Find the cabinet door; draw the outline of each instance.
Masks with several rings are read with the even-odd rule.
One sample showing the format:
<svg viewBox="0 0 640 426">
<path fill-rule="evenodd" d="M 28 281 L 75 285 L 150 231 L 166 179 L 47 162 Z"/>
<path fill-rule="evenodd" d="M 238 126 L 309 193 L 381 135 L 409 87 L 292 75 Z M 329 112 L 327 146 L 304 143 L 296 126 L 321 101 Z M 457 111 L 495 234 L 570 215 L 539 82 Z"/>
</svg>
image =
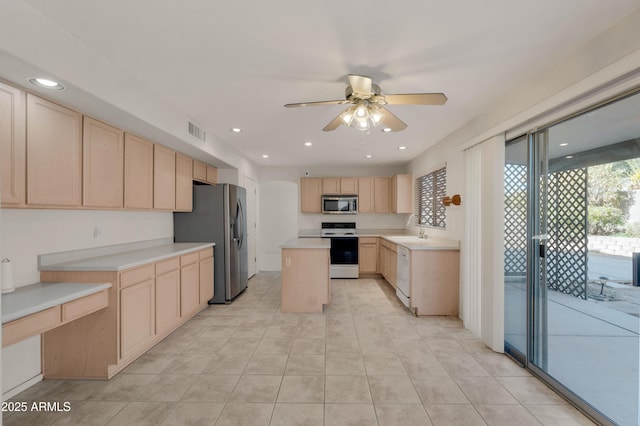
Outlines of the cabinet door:
<svg viewBox="0 0 640 426">
<path fill-rule="evenodd" d="M 205 183 L 207 179 L 207 166 L 205 163 L 195 160 L 194 159 L 193 166 L 193 180 L 194 180 Z"/>
<path fill-rule="evenodd" d="M 199 294 L 199 266 L 197 262 L 181 268 L 181 275 L 180 279 L 181 285 L 180 299 L 181 309 L 181 316 L 183 317 L 191 314 L 197 309 L 200 303 Z"/>
<path fill-rule="evenodd" d="M 358 178 L 340 178 L 340 194 L 353 195 L 358 194 Z"/>
<path fill-rule="evenodd" d="M 412 213 L 412 189 L 411 184 L 412 182 L 411 175 L 407 174 L 401 174 L 399 175 L 395 175 L 392 179 L 391 191 L 392 197 L 392 213 Z"/>
<path fill-rule="evenodd" d="M 171 210 L 175 209 L 176 173 L 176 168 L 175 151 L 160 145 L 154 144 L 153 183 L 153 204 L 155 209 Z"/>
<path fill-rule="evenodd" d="M 359 247 L 359 273 L 376 273 L 378 270 L 377 266 L 378 260 L 378 245 L 375 238 L 360 238 Z"/>
<path fill-rule="evenodd" d="M 125 358 L 141 350 L 150 342 L 154 339 L 155 333 L 155 311 L 154 280 L 150 279 L 120 290 L 120 318 L 121 358 Z"/>
<path fill-rule="evenodd" d="M 27 94 L 27 204 L 45 206 L 78 207 L 82 202 L 82 115 L 74 111 L 30 94 Z"/>
<path fill-rule="evenodd" d="M 124 203 L 124 208 L 143 209 L 151 209 L 153 206 L 153 143 L 129 134 L 125 132 L 125 171 L 124 175 L 125 183 L 124 194 L 125 198 Z"/>
<path fill-rule="evenodd" d="M 209 300 L 213 298 L 214 294 L 214 262 L 213 257 L 208 257 L 200 260 L 199 265 L 199 301 L 200 305 L 206 304 Z"/>
<path fill-rule="evenodd" d="M 338 178 L 322 178 L 322 194 L 340 194 L 340 179 Z"/>
<path fill-rule="evenodd" d="M 85 116 L 83 124 L 83 205 L 88 207 L 123 208 L 124 180 L 124 134 L 122 130 Z"/>
<path fill-rule="evenodd" d="M 7 85 L 0 83 L 0 165 L 1 199 L 3 207 L 16 206 L 21 206 L 25 204 L 25 196 L 26 138 L 26 96 L 25 92 Z"/>
<path fill-rule="evenodd" d="M 358 211 L 361 213 L 370 213 L 374 211 L 373 201 L 374 199 L 374 193 L 373 189 L 374 185 L 374 181 L 372 177 L 364 177 L 362 178 L 358 178 Z"/>
<path fill-rule="evenodd" d="M 217 182 L 217 168 L 207 165 L 206 166 L 206 182 L 212 184 L 216 184 Z"/>
<path fill-rule="evenodd" d="M 390 179 L 387 177 L 374 177 L 374 212 L 379 213 L 390 213 Z"/>
<path fill-rule="evenodd" d="M 301 192 L 301 212 L 306 213 L 321 213 L 321 202 L 322 178 L 301 178 L 300 184 Z"/>
<path fill-rule="evenodd" d="M 175 324 L 180 321 L 180 271 L 177 269 L 156 277 L 156 287 L 155 291 L 156 297 L 155 309 L 156 315 L 156 334 L 160 334 Z"/>
<path fill-rule="evenodd" d="M 176 188 L 175 211 L 192 211 L 193 206 L 192 171 L 192 164 L 193 162 L 191 158 L 181 154 L 176 154 Z"/>
</svg>

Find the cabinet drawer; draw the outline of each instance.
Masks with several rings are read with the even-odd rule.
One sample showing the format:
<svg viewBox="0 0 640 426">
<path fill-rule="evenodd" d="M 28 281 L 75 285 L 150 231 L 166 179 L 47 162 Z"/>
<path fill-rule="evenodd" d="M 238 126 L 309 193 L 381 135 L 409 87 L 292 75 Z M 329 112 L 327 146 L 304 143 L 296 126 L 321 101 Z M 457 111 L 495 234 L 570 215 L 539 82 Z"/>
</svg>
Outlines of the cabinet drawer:
<svg viewBox="0 0 640 426">
<path fill-rule="evenodd" d="M 154 265 L 150 264 L 141 267 L 123 272 L 120 275 L 120 287 L 125 288 L 131 285 L 147 280 L 152 279 L 154 275 Z"/>
<path fill-rule="evenodd" d="M 198 262 L 199 258 L 199 254 L 198 252 L 194 252 L 184 255 L 180 256 L 180 265 L 183 266 L 191 264 Z"/>
<path fill-rule="evenodd" d="M 155 272 L 156 276 L 164 274 L 179 269 L 180 265 L 180 260 L 177 256 L 176 257 L 159 262 L 155 263 Z"/>
<path fill-rule="evenodd" d="M 212 247 L 205 249 L 198 252 L 199 254 L 199 259 L 201 260 L 213 256 L 213 247 Z"/>
<path fill-rule="evenodd" d="M 359 239 L 359 243 L 362 244 L 376 244 L 378 239 L 377 237 L 360 237 Z"/>
<path fill-rule="evenodd" d="M 104 290 L 100 292 L 62 305 L 62 322 L 67 322 L 104 308 L 108 306 L 108 290 Z"/>
<path fill-rule="evenodd" d="M 2 335 L 3 347 L 7 346 L 33 336 L 40 334 L 61 324 L 61 310 L 60 305 L 54 307 L 5 324 L 2 328 Z"/>
</svg>

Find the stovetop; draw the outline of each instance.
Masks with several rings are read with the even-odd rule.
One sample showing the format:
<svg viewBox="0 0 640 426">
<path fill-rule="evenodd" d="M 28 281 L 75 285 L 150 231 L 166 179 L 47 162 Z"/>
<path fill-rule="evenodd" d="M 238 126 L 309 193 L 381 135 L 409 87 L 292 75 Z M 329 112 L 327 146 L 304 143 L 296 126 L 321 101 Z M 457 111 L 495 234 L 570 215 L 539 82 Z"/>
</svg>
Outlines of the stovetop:
<svg viewBox="0 0 640 426">
<path fill-rule="evenodd" d="M 321 237 L 357 237 L 356 226 L 356 222 L 322 222 Z"/>
</svg>

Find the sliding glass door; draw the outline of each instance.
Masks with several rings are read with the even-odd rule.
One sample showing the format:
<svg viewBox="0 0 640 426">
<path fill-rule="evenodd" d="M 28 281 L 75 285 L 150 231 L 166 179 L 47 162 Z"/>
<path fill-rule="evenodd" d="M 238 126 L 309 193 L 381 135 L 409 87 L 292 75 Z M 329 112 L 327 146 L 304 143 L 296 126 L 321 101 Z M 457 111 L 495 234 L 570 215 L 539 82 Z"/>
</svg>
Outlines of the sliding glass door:
<svg viewBox="0 0 640 426">
<path fill-rule="evenodd" d="M 640 425 L 638 406 L 640 351 L 639 328 L 640 318 L 640 215 L 640 94 L 634 94 L 506 143 L 505 166 L 505 350 L 599 422 L 626 425 Z"/>
</svg>

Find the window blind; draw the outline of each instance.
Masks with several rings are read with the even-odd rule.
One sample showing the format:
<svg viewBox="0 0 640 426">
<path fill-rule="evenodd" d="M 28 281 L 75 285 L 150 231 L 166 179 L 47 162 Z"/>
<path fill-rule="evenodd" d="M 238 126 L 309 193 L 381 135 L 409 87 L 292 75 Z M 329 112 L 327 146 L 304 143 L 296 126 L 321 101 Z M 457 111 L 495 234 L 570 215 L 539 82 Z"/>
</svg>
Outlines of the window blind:
<svg viewBox="0 0 640 426">
<path fill-rule="evenodd" d="M 446 228 L 446 211 L 445 206 L 441 203 L 446 194 L 446 166 L 416 179 L 416 210 L 415 214 L 416 220 L 416 225 L 420 225 L 437 228 Z"/>
</svg>

